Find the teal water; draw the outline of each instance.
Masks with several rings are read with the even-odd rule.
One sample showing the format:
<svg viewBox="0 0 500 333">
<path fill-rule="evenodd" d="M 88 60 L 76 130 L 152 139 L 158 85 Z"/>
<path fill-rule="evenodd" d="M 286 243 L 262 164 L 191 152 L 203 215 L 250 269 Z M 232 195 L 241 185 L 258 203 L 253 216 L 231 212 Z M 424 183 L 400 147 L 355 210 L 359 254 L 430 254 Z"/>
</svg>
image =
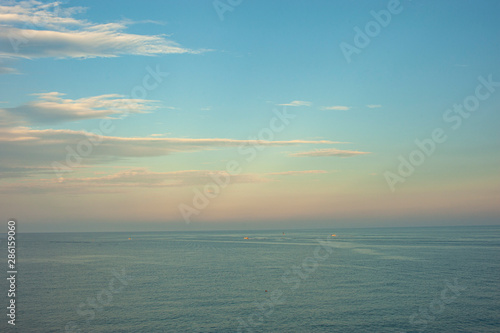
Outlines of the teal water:
<svg viewBox="0 0 500 333">
<path fill-rule="evenodd" d="M 500 332 L 500 227 L 436 227 L 432 228 L 400 228 L 313 230 L 267 231 L 116 233 L 19 234 L 17 241 L 17 315 L 15 330 L 7 324 L 7 316 L 3 313 L 0 325 L 0 332 L 314 332 Z M 5 237 L 1 239 L 0 258 L 7 258 Z M 8 286 L 2 278 L 0 293 L 6 294 Z M 8 299 L 4 296 L 3 306 L 5 314 Z"/>
</svg>

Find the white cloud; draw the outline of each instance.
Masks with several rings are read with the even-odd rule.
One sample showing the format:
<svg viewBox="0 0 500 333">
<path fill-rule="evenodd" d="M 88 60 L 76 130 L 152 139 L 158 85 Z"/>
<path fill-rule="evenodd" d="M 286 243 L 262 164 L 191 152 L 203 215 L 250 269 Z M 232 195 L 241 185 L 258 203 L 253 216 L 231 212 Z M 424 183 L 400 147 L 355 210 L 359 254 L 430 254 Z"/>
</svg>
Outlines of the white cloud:
<svg viewBox="0 0 500 333">
<path fill-rule="evenodd" d="M 125 21 L 114 23 L 98 24 L 75 18 L 75 14 L 84 12 L 85 8 L 79 7 L 61 8 L 59 2 L 43 3 L 36 1 L 22 1 L 14 5 L 0 5 L 0 24 L 2 28 L 0 32 L 0 57 L 21 58 L 39 58 L 43 57 L 70 58 L 113 57 L 125 54 L 140 55 L 153 55 L 175 53 L 199 53 L 207 50 L 193 50 L 185 48 L 161 35 L 144 35 L 132 34 L 123 32 L 131 22 Z"/>
<path fill-rule="evenodd" d="M 308 107 L 312 105 L 312 103 L 307 101 L 298 101 L 296 100 L 289 103 L 282 104 L 278 104 L 278 105 L 283 106 L 290 106 L 295 107 L 304 106 L 308 106 Z"/>
<path fill-rule="evenodd" d="M 381 105 L 370 104 L 365 106 L 369 107 L 367 108 L 379 108 L 383 106 Z"/>
<path fill-rule="evenodd" d="M 44 3 L 34 0 L 30 0 L 26 1 L 12 1 L 10 5 L 8 3 L 0 4 L 0 21 L 4 24 L 31 26 L 50 28 L 62 28 L 70 26 L 79 26 L 89 24 L 85 21 L 76 19 L 71 17 L 73 15 L 85 12 L 87 10 L 83 7 L 77 7 L 63 8 L 60 6 L 61 2 Z"/>
<path fill-rule="evenodd" d="M 4 122 L 24 123 L 54 123 L 87 119 L 102 118 L 110 118 L 113 116 L 122 116 L 132 113 L 146 113 L 154 110 L 158 108 L 157 101 L 125 98 L 125 96 L 116 94 L 111 94 L 82 98 L 74 100 L 62 97 L 66 94 L 56 92 L 33 94 L 39 98 L 35 101 L 31 102 L 16 107 L 0 109 L 0 125 L 2 122 L 2 117 Z"/>
<path fill-rule="evenodd" d="M 342 110 L 342 111 L 351 109 L 351 107 L 347 106 L 342 106 L 339 105 L 335 106 L 323 106 L 319 109 L 324 110 Z"/>
<path fill-rule="evenodd" d="M 345 150 L 340 150 L 333 148 L 329 149 L 317 149 L 313 151 L 302 152 L 290 154 L 290 156 L 297 157 L 323 157 L 327 156 L 346 157 L 350 157 L 360 155 L 369 154 L 369 152 L 365 152 Z"/>
</svg>

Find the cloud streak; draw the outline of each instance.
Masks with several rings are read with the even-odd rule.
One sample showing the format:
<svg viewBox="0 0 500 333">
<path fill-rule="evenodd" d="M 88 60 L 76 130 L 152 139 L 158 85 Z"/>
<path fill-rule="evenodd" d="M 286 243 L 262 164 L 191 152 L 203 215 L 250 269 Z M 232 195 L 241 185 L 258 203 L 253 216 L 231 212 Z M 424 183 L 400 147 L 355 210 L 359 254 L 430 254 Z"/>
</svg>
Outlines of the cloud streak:
<svg viewBox="0 0 500 333">
<path fill-rule="evenodd" d="M 345 157 L 349 157 L 361 155 L 370 154 L 369 152 L 354 151 L 348 150 L 341 150 L 333 148 L 329 149 L 319 149 L 312 151 L 302 152 L 290 154 L 290 156 L 297 157 L 327 157 L 331 156 L 345 158 Z"/>
<path fill-rule="evenodd" d="M 164 156 L 176 153 L 201 151 L 244 146 L 279 146 L 327 144 L 334 144 L 339 142 L 324 140 L 297 140 L 275 141 L 244 140 L 221 138 L 202 138 L 198 139 L 186 138 L 131 137 L 119 137 L 99 135 L 84 131 L 46 129 L 41 130 L 18 126 L 14 128 L 0 128 L 0 155 L 5 160 L 10 162 L 12 166 L 20 165 L 29 167 L 36 166 L 50 166 L 52 162 L 65 162 L 68 156 L 74 156 L 79 149 L 92 150 L 84 158 L 84 164 L 100 164 L 127 158 L 132 158 Z"/>
<path fill-rule="evenodd" d="M 45 93 L 33 94 L 38 97 L 38 100 L 21 105 L 17 107 L 0 109 L 0 123 L 2 123 L 2 117 L 5 124 L 11 123 L 18 124 L 22 123 L 29 124 L 43 124 L 101 118 L 114 118 L 111 116 L 122 116 L 132 113 L 146 113 L 154 110 L 158 108 L 157 101 L 138 99 L 130 99 L 122 95 L 114 94 L 95 96 L 73 100 L 62 97 L 66 94 L 55 92 Z"/>
<path fill-rule="evenodd" d="M 0 179 L 9 178 L 18 178 L 27 176 L 40 175 L 49 175 L 47 174 L 53 175 L 54 173 L 53 168 L 47 166 L 45 167 L 27 167 L 19 166 L 13 167 L 4 165 L 0 165 Z"/>
<path fill-rule="evenodd" d="M 125 21 L 117 23 L 98 24 L 74 18 L 75 14 L 84 12 L 85 8 L 81 7 L 61 8 L 58 2 L 54 2 L 45 4 L 37 1 L 22 1 L 14 5 L 0 5 L 0 23 L 3 27 L 0 32 L 0 57 L 21 58 L 41 58 L 46 57 L 69 58 L 115 57 L 126 54 L 151 56 L 161 54 L 200 53 L 208 50 L 192 50 L 181 46 L 173 41 L 166 39 L 164 35 L 144 35 L 132 34 L 124 32 L 130 22 Z"/>
<path fill-rule="evenodd" d="M 312 105 L 312 103 L 307 101 L 301 101 L 295 100 L 289 103 L 282 104 L 278 104 L 278 105 L 283 106 L 289 106 L 293 107 L 306 106 L 308 107 Z"/>
<path fill-rule="evenodd" d="M 0 67 L 0 75 L 3 74 L 19 74 L 15 68 L 5 67 Z"/>
<path fill-rule="evenodd" d="M 267 173 L 267 175 L 274 176 L 286 176 L 290 175 L 295 176 L 295 175 L 312 174 L 324 174 L 328 173 L 327 171 L 323 170 L 305 170 L 303 171 L 289 171 L 279 172 Z"/>
<path fill-rule="evenodd" d="M 165 172 L 153 172 L 145 168 L 138 168 L 121 171 L 110 175 L 100 177 L 66 178 L 62 181 L 56 180 L 57 183 L 64 183 L 67 185 L 82 185 L 94 187 L 107 187 L 111 186 L 122 187 L 174 187 L 203 185 L 213 181 L 213 177 L 231 177 L 231 183 L 244 183 L 267 182 L 268 180 L 256 175 L 250 174 L 230 175 L 225 171 L 213 170 L 188 170 Z M 55 180 L 47 180 L 52 183 Z"/>
<path fill-rule="evenodd" d="M 338 105 L 336 106 L 323 106 L 319 109 L 324 110 L 337 110 L 344 111 L 349 110 L 352 108 L 348 106 L 342 106 Z"/>
<path fill-rule="evenodd" d="M 231 184 L 265 183 L 275 181 L 265 176 L 327 173 L 326 171 L 318 170 L 294 171 L 289 171 L 278 173 L 229 175 L 226 171 L 216 170 L 190 170 L 163 172 L 153 172 L 146 168 L 134 168 L 99 177 L 82 177 L 38 179 L 29 181 L 25 181 L 21 184 L 8 184 L 2 187 L 0 192 L 15 193 L 41 193 L 54 192 L 79 194 L 121 192 L 136 188 L 161 188 L 178 187 L 199 186 L 214 182 L 214 179 L 226 179 L 230 177 Z"/>
</svg>

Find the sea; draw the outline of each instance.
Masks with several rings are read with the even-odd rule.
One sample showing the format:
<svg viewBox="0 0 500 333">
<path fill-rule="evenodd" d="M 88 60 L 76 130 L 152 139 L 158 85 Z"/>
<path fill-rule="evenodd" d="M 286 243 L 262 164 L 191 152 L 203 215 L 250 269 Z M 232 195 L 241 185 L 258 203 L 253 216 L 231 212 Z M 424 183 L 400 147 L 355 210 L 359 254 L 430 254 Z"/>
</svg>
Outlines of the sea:
<svg viewBox="0 0 500 333">
<path fill-rule="evenodd" d="M 4 278 L 0 284 L 3 301 L 0 332 L 312 332 L 500 332 L 500 226 L 446 227 L 284 230 L 157 232 L 47 233 L 20 233 L 16 239 L 15 326 L 8 323 L 9 281 L 7 271 L 7 243 L 4 233 L 0 242 L 0 257 Z"/>
</svg>

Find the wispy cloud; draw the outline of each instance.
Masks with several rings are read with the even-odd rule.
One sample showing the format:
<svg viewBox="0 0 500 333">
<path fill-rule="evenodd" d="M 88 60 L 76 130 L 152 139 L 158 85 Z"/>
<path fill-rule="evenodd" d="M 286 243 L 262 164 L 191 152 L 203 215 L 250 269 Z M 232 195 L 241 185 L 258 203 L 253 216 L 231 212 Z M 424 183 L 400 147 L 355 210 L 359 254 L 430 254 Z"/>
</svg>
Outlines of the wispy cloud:
<svg viewBox="0 0 500 333">
<path fill-rule="evenodd" d="M 31 102 L 16 107 L 0 109 L 0 123 L 3 114 L 4 122 L 10 121 L 25 122 L 26 124 L 49 123 L 56 123 L 68 121 L 74 121 L 86 119 L 105 118 L 110 118 L 113 116 L 122 116 L 131 113 L 146 113 L 154 110 L 159 107 L 157 101 L 125 98 L 125 96 L 116 94 L 112 94 L 88 97 L 74 100 L 62 97 L 66 94 L 56 92 L 33 94 L 39 98 L 35 101 Z"/>
<path fill-rule="evenodd" d="M 276 172 L 268 173 L 265 175 L 276 176 L 300 175 L 305 174 L 323 174 L 328 173 L 327 171 L 323 170 L 305 170 L 301 171 L 292 171 Z"/>
<path fill-rule="evenodd" d="M 322 110 L 339 110 L 343 111 L 351 109 L 351 107 L 347 106 L 343 106 L 338 105 L 334 106 L 323 106 L 319 108 Z"/>
<path fill-rule="evenodd" d="M 256 183 L 270 182 L 271 180 L 256 174 L 249 174 L 229 175 L 226 171 L 216 170 L 187 170 L 167 172 L 154 172 L 144 168 L 137 168 L 135 169 L 130 169 L 99 177 L 48 178 L 25 181 L 21 184 L 5 184 L 0 190 L 0 192 L 13 193 L 24 193 L 31 194 L 52 192 L 77 194 L 122 192 L 136 188 L 161 188 L 195 186 L 204 185 L 214 181 L 214 178 L 224 179 L 226 177 L 231 177 L 231 184 Z"/>
<path fill-rule="evenodd" d="M 86 10 L 82 7 L 61 8 L 60 2 L 43 3 L 38 1 L 22 1 L 12 5 L 0 5 L 0 24 L 2 28 L 0 32 L 0 57 L 27 58 L 53 57 L 58 58 L 77 58 L 114 57 L 126 54 L 139 55 L 153 55 L 175 53 L 199 53 L 206 50 L 192 50 L 181 46 L 173 41 L 166 39 L 164 35 L 144 35 L 132 34 L 124 32 L 131 21 L 99 24 L 75 18 L 74 16 Z"/>
<path fill-rule="evenodd" d="M 297 140 L 275 141 L 244 140 L 221 138 L 203 138 L 199 139 L 185 138 L 137 137 L 125 137 L 103 136 L 83 131 L 46 129 L 41 130 L 24 127 L 17 127 L 13 128 L 0 128 L 0 154 L 3 160 L 9 161 L 14 166 L 49 166 L 55 161 L 65 163 L 67 156 L 83 145 L 92 151 L 85 155 L 83 164 L 101 164 L 127 158 L 142 157 L 165 156 L 175 153 L 200 151 L 235 147 L 246 146 L 279 146 L 327 144 L 340 143 L 326 140 Z"/>
<path fill-rule="evenodd" d="M 5 67 L 0 67 L 0 74 L 19 74 L 18 72 L 15 68 Z"/>
<path fill-rule="evenodd" d="M 312 103 L 307 101 L 301 101 L 295 100 L 289 103 L 279 104 L 277 105 L 284 106 L 289 106 L 293 107 L 306 106 L 308 107 L 312 105 Z"/>
<path fill-rule="evenodd" d="M 369 152 L 365 152 L 345 150 L 340 150 L 332 148 L 330 149 L 317 149 L 312 151 L 302 152 L 290 154 L 290 156 L 297 157 L 323 157 L 327 156 L 346 157 L 350 157 L 360 155 L 369 154 Z"/>
<path fill-rule="evenodd" d="M 167 187 L 190 186 L 204 184 L 213 181 L 212 176 L 219 177 L 225 177 L 230 176 L 232 181 L 239 183 L 245 183 L 262 182 L 266 180 L 257 176 L 248 174 L 230 175 L 225 171 L 215 170 L 187 170 L 167 172 L 153 172 L 145 168 L 139 168 L 135 169 L 126 170 L 113 174 L 101 177 L 67 178 L 63 180 L 68 184 L 84 184 L 98 187 L 114 185 L 117 186 L 148 186 Z"/>
<path fill-rule="evenodd" d="M 53 175 L 54 173 L 53 168 L 48 166 L 43 167 L 43 166 L 34 167 L 16 166 L 15 167 L 6 165 L 0 165 L 0 179 L 9 178 L 18 178 L 27 176 L 44 175 L 48 174 Z"/>
<path fill-rule="evenodd" d="M 154 134 L 150 134 L 151 137 L 160 137 L 165 136 L 171 133 L 156 133 Z"/>
<path fill-rule="evenodd" d="M 223 170 L 187 170 L 163 172 L 153 172 L 146 168 L 133 168 L 97 177 L 87 177 L 47 178 L 28 180 L 23 181 L 22 184 L 4 184 L 0 192 L 19 193 L 70 192 L 76 194 L 96 193 L 103 192 L 121 192 L 128 189 L 144 187 L 151 188 L 162 188 L 175 187 L 198 186 L 207 184 L 212 182 L 216 179 L 224 179 L 230 177 L 232 184 L 249 184 L 275 182 L 270 176 L 290 176 L 305 174 L 324 174 L 329 172 L 322 170 L 290 171 L 258 174 L 253 173 L 232 175 Z M 8 172 L 13 172 L 12 177 L 16 177 L 15 171 L 8 168 L 4 168 L 0 167 L 0 176 L 9 177 Z M 50 173 L 48 169 L 42 168 L 35 168 L 38 174 Z M 23 175 L 22 171 L 19 175 Z"/>
<path fill-rule="evenodd" d="M 374 104 L 368 104 L 370 105 L 366 105 L 366 107 L 371 108 L 378 108 L 382 107 L 382 105 Z"/>
</svg>

